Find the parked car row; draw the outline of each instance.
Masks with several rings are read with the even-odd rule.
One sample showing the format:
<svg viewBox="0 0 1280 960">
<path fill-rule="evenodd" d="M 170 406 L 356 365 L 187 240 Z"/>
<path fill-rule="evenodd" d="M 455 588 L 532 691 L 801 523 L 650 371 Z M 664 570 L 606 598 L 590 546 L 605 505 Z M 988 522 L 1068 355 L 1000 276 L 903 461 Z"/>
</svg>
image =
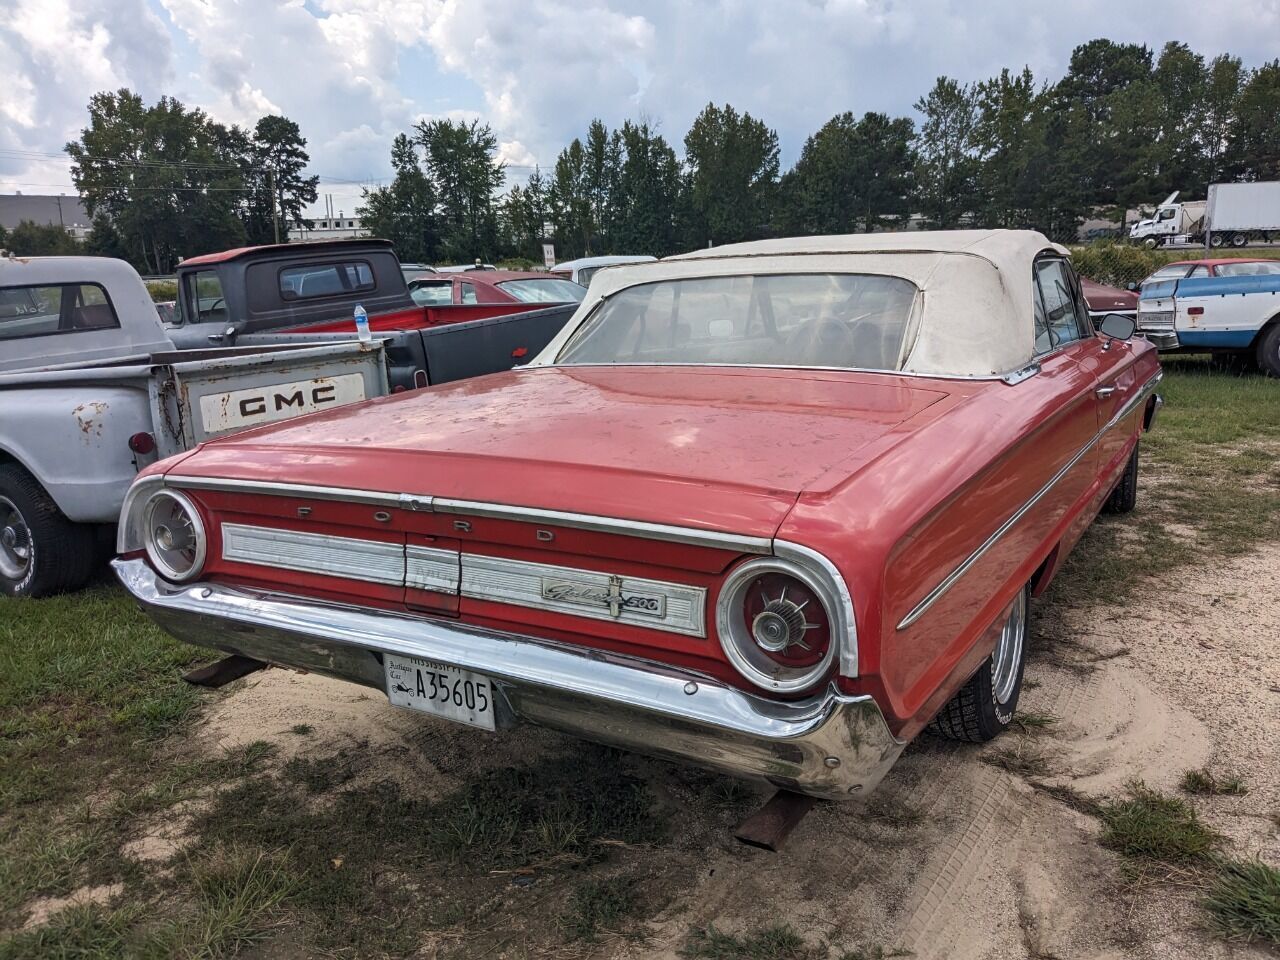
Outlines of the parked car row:
<svg viewBox="0 0 1280 960">
<path fill-rule="evenodd" d="M 221 651 L 326 674 L 382 691 L 393 704 L 494 732 L 525 722 L 830 798 L 864 797 L 925 725 L 956 739 L 989 740 L 1010 725 L 1022 686 L 1031 598 L 1043 593 L 1097 512 L 1135 506 L 1140 438 L 1160 407 L 1158 354 L 1123 314 L 1092 317 L 1066 251 L 1029 231 L 963 231 L 760 241 L 604 269 L 530 364 L 472 380 L 341 407 L 211 440 L 183 456 L 144 467 L 120 510 L 115 571 L 131 595 L 175 637 Z"/>
<path fill-rule="evenodd" d="M 373 239 L 244 248 L 188 259 L 177 270 L 178 299 L 165 323 L 136 272 L 121 261 L 91 257 L 0 260 L 0 590 L 3 594 L 37 596 L 80 586 L 99 560 L 98 535 L 116 522 L 126 490 L 141 468 L 219 435 L 334 406 L 505 369 L 530 359 L 550 340 L 577 306 L 577 301 L 486 303 L 425 308 L 415 305 L 389 243 Z M 357 343 L 353 313 L 359 304 L 371 315 L 372 343 Z M 542 274 L 543 283 L 568 283 Z"/>
</svg>

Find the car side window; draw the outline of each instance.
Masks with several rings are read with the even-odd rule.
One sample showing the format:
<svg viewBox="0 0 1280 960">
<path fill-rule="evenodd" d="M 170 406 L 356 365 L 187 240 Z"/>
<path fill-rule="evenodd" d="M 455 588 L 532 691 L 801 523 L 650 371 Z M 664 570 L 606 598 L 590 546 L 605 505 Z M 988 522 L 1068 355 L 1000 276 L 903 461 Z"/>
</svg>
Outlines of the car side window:
<svg viewBox="0 0 1280 960">
<path fill-rule="evenodd" d="M 1188 276 L 1190 278 L 1209 277 L 1209 272 L 1208 267 L 1203 265 L 1199 265 L 1192 270 Z"/>
<path fill-rule="evenodd" d="M 1074 294 L 1071 276 L 1064 261 L 1056 259 L 1045 259 L 1037 262 L 1035 266 L 1036 279 L 1049 339 L 1049 348 L 1045 352 L 1084 338 L 1087 327 L 1078 302 Z M 1037 337 L 1037 353 L 1039 349 L 1039 337 Z"/>
<path fill-rule="evenodd" d="M 474 304 L 479 303 L 474 285 L 463 281 L 460 285 L 461 296 L 460 303 L 465 304 Z"/>
<path fill-rule="evenodd" d="M 0 340 L 21 339 L 49 335 L 118 328 L 119 320 L 103 287 L 92 283 L 14 287 L 0 288 Z"/>
</svg>

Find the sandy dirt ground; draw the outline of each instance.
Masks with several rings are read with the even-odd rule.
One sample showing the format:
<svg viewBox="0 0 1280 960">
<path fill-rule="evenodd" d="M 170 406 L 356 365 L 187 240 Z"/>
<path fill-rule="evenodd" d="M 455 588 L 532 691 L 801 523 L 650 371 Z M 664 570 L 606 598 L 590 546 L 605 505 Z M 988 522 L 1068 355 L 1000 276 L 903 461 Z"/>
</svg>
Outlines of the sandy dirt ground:
<svg viewBox="0 0 1280 960">
<path fill-rule="evenodd" d="M 692 803 L 669 766 L 637 758 L 633 763 L 673 812 L 673 838 L 664 848 L 629 854 L 650 859 L 647 870 L 670 881 L 668 904 L 648 920 L 645 940 L 609 939 L 592 950 L 600 957 L 676 957 L 692 927 L 712 924 L 726 933 L 786 922 L 813 942 L 906 949 L 922 960 L 1235 958 L 1275 956 L 1261 949 L 1227 946 L 1204 930 L 1192 893 L 1164 883 L 1133 888 L 1116 857 L 1097 844 L 1098 822 L 1055 799 L 1027 779 L 985 762 L 983 756 L 998 748 L 1037 751 L 1048 765 L 1047 783 L 1064 784 L 1093 797 L 1116 796 L 1134 778 L 1171 793 L 1186 770 L 1203 766 L 1244 776 L 1248 794 L 1196 799 L 1204 819 L 1231 838 L 1231 854 L 1280 863 L 1280 830 L 1272 818 L 1280 809 L 1280 545 L 1239 558 L 1188 569 L 1124 607 L 1039 612 L 1021 707 L 1061 718 L 1044 734 L 1009 734 L 987 747 L 958 745 L 924 736 L 915 742 L 867 805 L 822 804 L 800 825 L 783 854 L 772 854 L 736 845 L 723 822 Z M 420 790 L 447 791 L 476 769 L 525 761 L 538 751 L 572 750 L 574 741 L 546 731 L 522 730 L 499 739 L 395 709 L 376 695 L 335 681 L 273 669 L 240 683 L 213 711 L 201 735 L 214 747 L 270 739 L 285 753 L 330 753 L 343 746 L 384 751 L 400 761 L 385 768 Z M 307 737 L 288 733 L 299 722 L 315 727 Z"/>
</svg>

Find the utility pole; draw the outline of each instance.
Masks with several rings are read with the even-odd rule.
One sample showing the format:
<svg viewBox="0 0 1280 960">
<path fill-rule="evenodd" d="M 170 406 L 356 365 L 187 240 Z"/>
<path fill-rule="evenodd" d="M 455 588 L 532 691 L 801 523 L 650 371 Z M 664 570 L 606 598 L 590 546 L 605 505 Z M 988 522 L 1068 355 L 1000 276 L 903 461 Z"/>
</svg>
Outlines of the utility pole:
<svg viewBox="0 0 1280 960">
<path fill-rule="evenodd" d="M 272 199 L 272 205 L 274 237 L 274 243 L 280 244 L 279 208 L 278 197 L 276 191 L 276 172 L 274 167 L 268 168 L 270 190 Z"/>
</svg>

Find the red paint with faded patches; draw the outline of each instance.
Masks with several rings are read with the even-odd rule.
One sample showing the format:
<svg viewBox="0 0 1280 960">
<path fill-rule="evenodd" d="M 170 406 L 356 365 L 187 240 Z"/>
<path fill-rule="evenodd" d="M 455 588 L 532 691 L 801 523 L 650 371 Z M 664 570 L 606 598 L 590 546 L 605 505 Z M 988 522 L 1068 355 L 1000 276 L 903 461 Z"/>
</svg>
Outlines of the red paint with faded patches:
<svg viewBox="0 0 1280 960">
<path fill-rule="evenodd" d="M 1040 373 L 1020 383 L 807 369 L 594 366 L 526 368 L 337 409 L 216 440 L 164 467 L 170 475 L 318 485 L 562 511 L 790 541 L 823 553 L 842 574 L 853 598 L 858 636 L 858 677 L 831 676 L 847 692 L 874 694 L 895 735 L 912 737 L 990 653 L 992 622 L 1039 570 L 1041 590 L 1119 478 L 1142 425 L 1144 406 L 1138 403 L 1096 444 L 1095 439 L 1160 368 L 1147 342 L 1111 343 L 1095 338 L 1073 343 L 1044 359 Z M 714 618 L 718 589 L 729 571 L 747 558 L 737 552 L 474 514 L 395 510 L 379 521 L 378 508 L 328 500 L 193 490 L 211 530 L 231 516 L 264 526 L 415 543 L 449 543 L 452 549 L 701 586 L 708 590 L 704 639 L 490 601 L 412 595 L 414 591 L 210 560 L 207 577 L 435 616 L 658 660 L 700 671 L 759 694 L 728 662 L 717 639 Z M 923 616 L 904 630 L 897 627 L 925 596 L 1001 528 L 1011 526 Z M 1096 394 L 1100 384 L 1118 388 L 1104 400 Z"/>
</svg>

